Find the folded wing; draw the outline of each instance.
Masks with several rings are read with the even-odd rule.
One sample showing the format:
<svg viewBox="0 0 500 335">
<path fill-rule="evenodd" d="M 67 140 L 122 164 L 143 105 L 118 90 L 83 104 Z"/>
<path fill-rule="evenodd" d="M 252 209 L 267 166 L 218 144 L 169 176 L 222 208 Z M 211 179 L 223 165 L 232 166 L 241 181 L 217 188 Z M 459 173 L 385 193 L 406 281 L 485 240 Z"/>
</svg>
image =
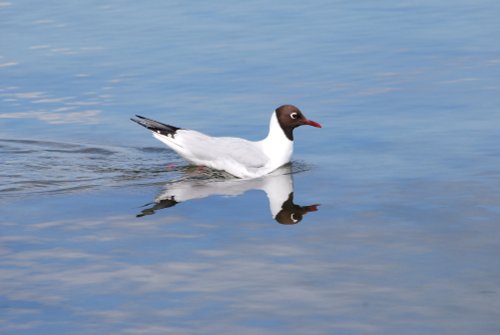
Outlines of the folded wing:
<svg viewBox="0 0 500 335">
<path fill-rule="evenodd" d="M 174 137 L 163 135 L 159 133 L 153 133 L 156 138 L 163 142 L 187 160 L 195 164 L 208 166 L 215 169 L 224 170 L 238 177 L 249 177 L 254 175 L 256 169 L 260 169 L 268 163 L 269 159 L 258 147 L 257 143 L 243 139 L 230 137 L 211 137 L 199 132 L 192 130 L 178 129 Z"/>
</svg>

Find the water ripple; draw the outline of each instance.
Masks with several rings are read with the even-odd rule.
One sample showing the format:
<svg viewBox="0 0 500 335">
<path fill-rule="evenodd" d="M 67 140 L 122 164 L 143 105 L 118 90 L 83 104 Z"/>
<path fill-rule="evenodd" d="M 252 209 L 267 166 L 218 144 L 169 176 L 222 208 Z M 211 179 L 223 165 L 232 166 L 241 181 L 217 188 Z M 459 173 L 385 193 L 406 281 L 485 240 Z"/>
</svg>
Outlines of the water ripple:
<svg viewBox="0 0 500 335">
<path fill-rule="evenodd" d="M 185 168 L 182 161 L 172 152 L 163 148 L 135 148 L 87 145 L 59 142 L 28 140 L 22 140 L 0 139 L 0 154 L 2 158 L 2 171 L 0 171 L 0 197 L 13 196 L 22 196 L 34 193 L 51 193 L 70 192 L 92 188 L 115 186 L 148 185 L 162 182 L 172 177 Z"/>
</svg>

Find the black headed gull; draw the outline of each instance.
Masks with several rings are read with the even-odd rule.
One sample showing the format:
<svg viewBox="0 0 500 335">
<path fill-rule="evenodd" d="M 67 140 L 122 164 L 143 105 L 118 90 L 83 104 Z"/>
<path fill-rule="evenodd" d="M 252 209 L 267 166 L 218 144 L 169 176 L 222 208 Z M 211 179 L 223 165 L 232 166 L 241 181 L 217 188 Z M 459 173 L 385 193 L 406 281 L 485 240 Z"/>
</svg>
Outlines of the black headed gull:
<svg viewBox="0 0 500 335">
<path fill-rule="evenodd" d="M 183 179 L 168 183 L 165 189 L 155 198 L 154 202 L 145 206 L 152 206 L 143 210 L 136 216 L 140 217 L 153 214 L 158 210 L 175 206 L 180 203 L 196 199 L 200 199 L 216 195 L 231 196 L 238 196 L 250 190 L 261 190 L 265 192 L 268 198 L 271 213 L 273 218 L 278 222 L 282 224 L 295 224 L 300 222 L 305 214 L 313 211 L 317 211 L 319 205 L 299 206 L 293 202 L 293 184 L 291 164 L 287 164 L 270 174 L 259 178 L 249 179 L 219 179 L 215 180 L 195 179 Z"/>
<path fill-rule="evenodd" d="M 272 113 L 268 136 L 260 141 L 251 141 L 239 138 L 229 137 L 212 137 L 194 130 L 175 127 L 137 115 L 131 120 L 151 130 L 155 138 L 164 143 L 181 156 L 196 165 L 202 165 L 219 170 L 223 170 L 239 178 L 256 178 L 272 172 L 290 161 L 293 150 L 293 131 L 297 126 L 306 125 L 321 128 L 321 124 L 307 119 L 298 108 L 292 105 L 284 105 L 279 107 Z"/>
</svg>

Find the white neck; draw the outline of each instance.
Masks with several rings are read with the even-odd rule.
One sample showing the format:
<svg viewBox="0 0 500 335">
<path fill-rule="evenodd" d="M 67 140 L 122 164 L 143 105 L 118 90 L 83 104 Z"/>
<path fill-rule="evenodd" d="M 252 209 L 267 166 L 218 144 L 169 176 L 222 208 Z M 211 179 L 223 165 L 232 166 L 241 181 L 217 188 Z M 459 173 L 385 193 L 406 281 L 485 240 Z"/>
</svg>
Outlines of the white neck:
<svg viewBox="0 0 500 335">
<path fill-rule="evenodd" d="M 262 149 L 270 159 L 270 164 L 273 168 L 277 168 L 289 162 L 291 158 L 293 151 L 293 141 L 289 140 L 286 136 L 277 119 L 276 112 L 273 112 L 271 117 L 268 136 L 266 138 L 259 142 Z"/>
</svg>

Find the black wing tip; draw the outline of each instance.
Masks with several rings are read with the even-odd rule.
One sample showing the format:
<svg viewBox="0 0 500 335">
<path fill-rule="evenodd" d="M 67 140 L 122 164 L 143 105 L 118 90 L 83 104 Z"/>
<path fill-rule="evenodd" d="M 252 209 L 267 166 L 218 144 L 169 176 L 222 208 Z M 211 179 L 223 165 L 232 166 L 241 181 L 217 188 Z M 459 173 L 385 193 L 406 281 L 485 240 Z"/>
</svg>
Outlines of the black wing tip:
<svg viewBox="0 0 500 335">
<path fill-rule="evenodd" d="M 151 126 L 145 122 L 144 121 L 144 120 L 148 120 L 142 116 L 136 115 L 137 118 L 131 117 L 130 120 L 146 128 L 151 129 Z"/>
<path fill-rule="evenodd" d="M 162 124 L 157 121 L 147 118 L 143 116 L 139 115 L 136 114 L 135 117 L 131 117 L 130 120 L 139 124 L 146 127 L 148 126 L 142 121 L 150 121 L 158 124 Z"/>
<path fill-rule="evenodd" d="M 136 123 L 140 124 L 140 120 L 137 119 L 132 117 L 131 119 L 130 117 L 130 120 Z"/>
<path fill-rule="evenodd" d="M 134 115 L 138 118 L 130 118 L 130 120 L 140 125 L 157 133 L 164 135 L 170 135 L 173 137 L 177 130 L 181 129 L 181 128 L 166 124 L 138 115 Z"/>
</svg>

